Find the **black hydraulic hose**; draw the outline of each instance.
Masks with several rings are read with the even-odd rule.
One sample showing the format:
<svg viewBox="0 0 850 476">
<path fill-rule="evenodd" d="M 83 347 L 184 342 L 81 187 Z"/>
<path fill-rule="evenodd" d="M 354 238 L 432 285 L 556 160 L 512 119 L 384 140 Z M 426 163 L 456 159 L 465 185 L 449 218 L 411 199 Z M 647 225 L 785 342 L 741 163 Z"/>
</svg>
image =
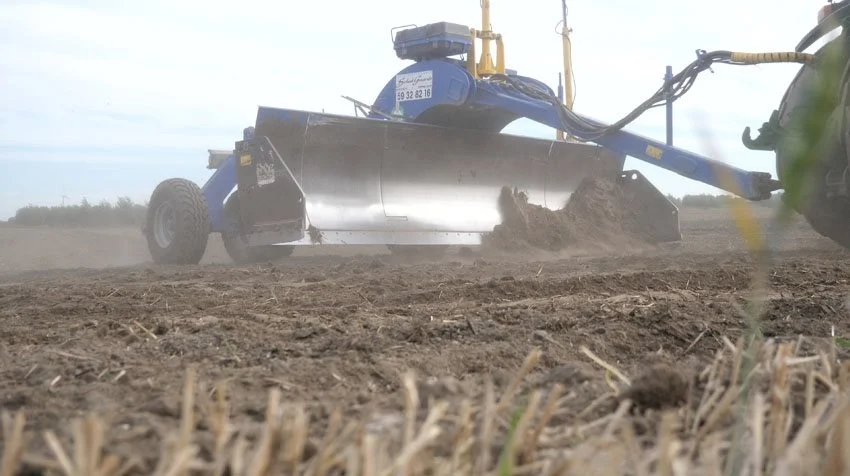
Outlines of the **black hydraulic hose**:
<svg viewBox="0 0 850 476">
<path fill-rule="evenodd" d="M 711 64 L 718 63 L 737 65 L 745 65 L 786 62 L 807 63 L 814 59 L 814 55 L 794 52 L 764 53 L 740 53 L 722 50 L 710 52 L 697 50 L 697 59 L 672 78 L 668 86 L 666 82 L 649 98 L 621 119 L 611 125 L 601 125 L 587 121 L 562 104 L 553 91 L 549 87 L 545 89 L 522 78 L 500 75 L 500 79 L 528 97 L 551 103 L 558 111 L 565 132 L 585 141 L 595 141 L 611 133 L 622 129 L 650 109 L 665 105 L 667 100 L 666 95 L 668 88 L 671 95 L 671 101 L 677 100 L 690 90 L 699 74 L 711 68 Z"/>
</svg>

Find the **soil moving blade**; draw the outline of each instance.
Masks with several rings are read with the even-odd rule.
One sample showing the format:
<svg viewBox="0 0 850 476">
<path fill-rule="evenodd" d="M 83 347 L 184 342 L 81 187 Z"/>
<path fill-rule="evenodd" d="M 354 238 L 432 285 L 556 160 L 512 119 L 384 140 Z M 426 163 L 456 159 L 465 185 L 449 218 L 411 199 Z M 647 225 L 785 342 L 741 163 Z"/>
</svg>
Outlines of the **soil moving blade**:
<svg viewBox="0 0 850 476">
<path fill-rule="evenodd" d="M 561 209 L 584 179 L 591 176 L 621 176 L 623 159 L 598 146 L 514 136 L 506 134 L 260 107 L 253 140 L 269 143 L 271 152 L 241 165 L 238 175 L 240 193 L 251 198 L 241 202 L 244 224 L 254 227 L 295 220 L 303 213 L 310 227 L 321 232 L 323 241 L 353 244 L 480 244 L 482 235 L 491 232 L 501 221 L 498 200 L 503 187 L 515 188 L 527 194 L 530 203 L 553 209 Z M 653 187 L 637 186 L 642 201 L 670 204 Z M 669 229 L 669 221 L 663 213 L 658 224 L 647 223 L 660 236 L 678 234 L 677 220 L 674 231 Z"/>
</svg>

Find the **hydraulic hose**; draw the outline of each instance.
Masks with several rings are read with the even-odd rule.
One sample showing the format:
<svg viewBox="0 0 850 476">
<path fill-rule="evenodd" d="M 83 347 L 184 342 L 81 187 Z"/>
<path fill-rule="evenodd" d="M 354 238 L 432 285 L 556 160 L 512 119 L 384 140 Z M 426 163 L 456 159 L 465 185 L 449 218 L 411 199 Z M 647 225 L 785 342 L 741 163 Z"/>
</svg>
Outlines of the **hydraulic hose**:
<svg viewBox="0 0 850 476">
<path fill-rule="evenodd" d="M 779 52 L 757 53 L 733 52 L 730 59 L 737 64 L 751 65 L 769 63 L 802 63 L 806 64 L 814 61 L 814 55 L 800 52 Z"/>
<path fill-rule="evenodd" d="M 768 63 L 809 63 L 815 60 L 815 55 L 795 52 L 761 53 L 745 53 L 726 51 L 705 52 L 704 50 L 697 50 L 697 59 L 672 78 L 669 85 L 665 84 L 644 102 L 618 121 L 609 125 L 601 125 L 587 121 L 562 104 L 550 88 L 545 89 L 522 78 L 500 75 L 499 78 L 526 96 L 551 103 L 559 113 L 565 131 L 581 140 L 594 141 L 608 134 L 620 130 L 651 108 L 662 106 L 666 103 L 666 95 L 668 88 L 671 95 L 671 101 L 677 100 L 689 91 L 699 74 L 710 69 L 713 64 L 718 63 L 736 65 L 748 65 Z"/>
</svg>

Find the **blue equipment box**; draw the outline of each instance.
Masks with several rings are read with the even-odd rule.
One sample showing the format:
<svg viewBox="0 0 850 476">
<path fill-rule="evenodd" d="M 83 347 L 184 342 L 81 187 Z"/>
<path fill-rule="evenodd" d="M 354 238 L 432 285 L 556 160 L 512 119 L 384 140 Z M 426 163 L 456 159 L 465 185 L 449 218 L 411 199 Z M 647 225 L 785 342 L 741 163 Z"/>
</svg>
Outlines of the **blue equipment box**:
<svg viewBox="0 0 850 476">
<path fill-rule="evenodd" d="M 440 22 L 399 31 L 394 37 L 394 48 L 397 55 L 400 59 L 417 61 L 436 58 L 452 56 L 469 53 L 473 40 L 469 27 L 458 24 L 446 22 Z"/>
</svg>

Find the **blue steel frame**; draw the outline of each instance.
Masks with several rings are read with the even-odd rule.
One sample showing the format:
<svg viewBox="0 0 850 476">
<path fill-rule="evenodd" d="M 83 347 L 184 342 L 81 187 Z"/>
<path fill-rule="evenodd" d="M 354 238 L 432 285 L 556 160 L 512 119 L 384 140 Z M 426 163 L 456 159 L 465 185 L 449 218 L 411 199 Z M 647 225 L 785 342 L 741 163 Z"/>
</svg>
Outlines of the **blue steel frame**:
<svg viewBox="0 0 850 476">
<path fill-rule="evenodd" d="M 226 231 L 228 227 L 225 219 L 224 210 L 224 202 L 235 186 L 237 182 L 236 173 L 236 161 L 234 155 L 230 154 L 221 164 L 219 168 L 215 171 L 201 188 L 207 205 L 211 226 L 211 231 L 216 232 Z"/>
<path fill-rule="evenodd" d="M 480 79 L 476 81 L 469 73 L 462 62 L 448 58 L 442 58 L 415 63 L 401 70 L 398 74 L 433 71 L 432 96 L 426 99 L 396 103 L 394 78 L 386 84 L 372 108 L 380 112 L 398 115 L 400 120 L 415 122 L 425 113 L 435 107 L 450 106 L 462 108 L 485 117 L 491 112 L 508 113 L 516 119 L 524 117 L 557 129 L 564 129 L 559 113 L 550 103 L 528 97 L 498 79 Z M 704 156 L 674 147 L 663 142 L 625 131 L 617 131 L 593 142 L 615 151 L 751 200 L 762 200 L 770 197 L 770 192 L 779 189 L 778 182 L 771 179 L 769 174 L 744 170 Z M 534 79 L 517 76 L 527 82 L 533 83 L 551 92 L 551 88 Z M 668 122 L 668 141 L 672 142 L 672 124 Z M 587 122 L 604 125 L 599 121 L 582 116 Z M 672 104 L 668 108 L 668 119 L 672 112 Z M 373 112 L 373 118 L 380 118 L 379 113 Z"/>
<path fill-rule="evenodd" d="M 208 210 L 212 232 L 223 232 L 235 228 L 235 224 L 228 223 L 224 214 L 224 202 L 237 185 L 236 160 L 234 154 L 230 154 L 204 184 L 201 189 L 205 199 Z M 248 140 L 254 138 L 254 127 L 248 127 L 243 130 L 243 140 Z"/>
<path fill-rule="evenodd" d="M 529 98 L 498 79 L 474 79 L 466 69 L 465 62 L 450 58 L 437 58 L 415 63 L 401 70 L 398 74 L 433 71 L 431 98 L 397 103 L 394 77 L 388 81 L 373 104 L 369 119 L 386 120 L 385 114 L 406 122 L 420 122 L 421 117 L 434 108 L 454 107 L 463 109 L 473 117 L 483 119 L 477 123 L 486 123 L 492 116 L 500 116 L 493 124 L 499 131 L 512 121 L 524 117 L 557 129 L 565 128 L 558 113 L 548 102 Z M 745 170 L 672 146 L 672 103 L 669 97 L 666 105 L 667 125 L 666 143 L 624 131 L 614 132 L 594 142 L 615 152 L 620 156 L 621 165 L 627 155 L 689 178 L 718 188 L 750 200 L 762 200 L 770 197 L 770 192 L 779 189 L 778 181 L 771 179 L 769 174 Z M 213 232 L 227 231 L 231 226 L 224 217 L 224 201 L 236 186 L 236 158 L 231 154 L 202 187 L 208 208 Z M 278 109 L 270 110 L 260 106 L 255 123 L 263 121 L 268 114 L 301 117 L 294 111 Z M 520 78 L 551 92 L 551 88 L 541 82 L 531 78 Z M 243 140 L 253 139 L 254 127 L 248 127 L 243 132 Z M 672 68 L 666 67 L 665 82 L 672 78 Z M 602 125 L 602 123 L 583 116 L 586 121 Z M 507 73 L 516 76 L 514 72 Z"/>
</svg>

